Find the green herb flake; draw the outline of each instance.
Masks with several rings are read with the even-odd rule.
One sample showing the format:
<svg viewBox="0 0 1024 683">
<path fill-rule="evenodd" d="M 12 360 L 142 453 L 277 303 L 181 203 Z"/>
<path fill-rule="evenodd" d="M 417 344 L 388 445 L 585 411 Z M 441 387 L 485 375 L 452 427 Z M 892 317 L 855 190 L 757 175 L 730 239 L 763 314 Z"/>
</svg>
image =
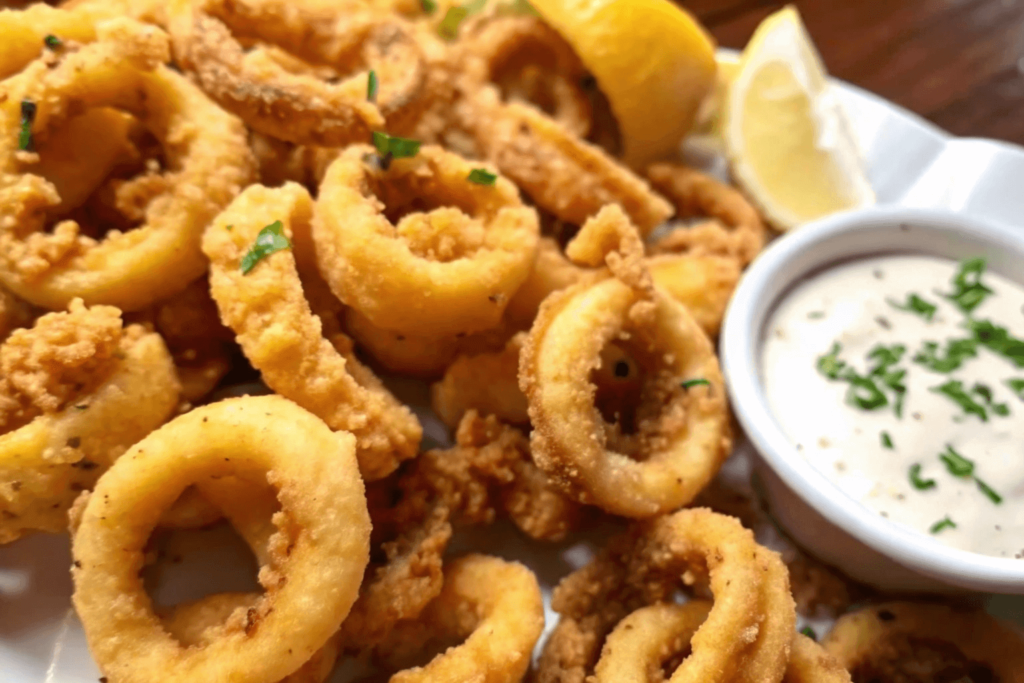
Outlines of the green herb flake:
<svg viewBox="0 0 1024 683">
<path fill-rule="evenodd" d="M 995 324 L 987 320 L 968 320 L 967 325 L 977 342 L 994 353 L 1002 356 L 1019 368 L 1024 367 L 1024 340 L 1012 336 L 1006 328 Z"/>
<path fill-rule="evenodd" d="M 497 179 L 497 175 L 489 172 L 485 169 L 481 168 L 475 168 L 469 173 L 468 178 L 469 181 L 476 184 L 489 186 L 494 185 Z"/>
<path fill-rule="evenodd" d="M 930 322 L 933 318 L 937 310 L 937 306 L 925 300 L 916 294 L 913 293 L 908 295 L 906 302 L 902 304 L 892 299 L 887 299 L 887 303 L 894 308 L 916 314 Z"/>
<path fill-rule="evenodd" d="M 817 641 L 817 633 L 813 628 L 809 626 L 804 626 L 799 632 L 803 635 L 813 640 Z"/>
<path fill-rule="evenodd" d="M 434 14 L 437 10 L 438 6 L 435 0 L 420 0 L 420 5 L 423 11 L 428 15 Z"/>
<path fill-rule="evenodd" d="M 883 446 L 888 449 L 894 449 L 894 445 L 890 435 L 887 431 L 883 431 L 880 435 L 880 439 Z"/>
<path fill-rule="evenodd" d="M 63 47 L 63 41 L 59 38 L 52 34 L 47 34 L 43 40 L 45 47 L 51 50 L 57 50 Z"/>
<path fill-rule="evenodd" d="M 539 12 L 526 0 L 514 0 L 511 3 L 497 6 L 497 13 L 500 15 L 518 15 L 539 16 Z"/>
<path fill-rule="evenodd" d="M 924 366 L 929 370 L 939 373 L 947 374 L 960 368 L 967 359 L 976 357 L 978 342 L 972 338 L 947 340 L 945 348 L 940 352 L 938 343 L 929 341 L 924 343 L 922 348 L 913 357 L 914 362 Z"/>
<path fill-rule="evenodd" d="M 987 484 L 975 476 L 975 482 L 980 490 L 996 505 L 1003 503 L 1003 498 Z"/>
<path fill-rule="evenodd" d="M 817 320 L 825 318 L 825 312 L 821 311 L 812 311 L 807 314 L 807 318 L 813 320 Z"/>
<path fill-rule="evenodd" d="M 681 388 L 687 389 L 698 386 L 710 386 L 710 382 L 706 379 L 700 378 L 695 379 L 687 380 L 681 383 Z"/>
<path fill-rule="evenodd" d="M 292 244 L 284 234 L 282 221 L 278 220 L 264 227 L 259 233 L 253 245 L 244 255 L 241 260 L 241 271 L 243 275 L 248 274 L 263 259 L 274 253 L 291 248 Z"/>
<path fill-rule="evenodd" d="M 851 373 L 844 378 L 850 385 L 846 395 L 846 403 L 867 411 L 877 410 L 887 406 L 889 402 L 885 394 L 880 390 L 872 379 Z"/>
<path fill-rule="evenodd" d="M 1005 403 L 995 403 L 991 388 L 984 384 L 980 383 L 976 383 L 972 388 L 972 393 L 980 397 L 984 401 L 986 408 L 995 414 L 1004 417 L 1010 414 L 1009 406 Z"/>
<path fill-rule="evenodd" d="M 379 87 L 379 81 L 376 73 L 374 70 L 370 70 L 368 75 L 367 94 L 367 100 L 371 103 L 376 104 Z"/>
<path fill-rule="evenodd" d="M 980 281 L 986 269 L 986 261 L 983 257 L 963 261 L 958 272 L 953 279 L 954 291 L 943 296 L 954 303 L 961 311 L 968 315 L 990 295 L 994 292 Z"/>
<path fill-rule="evenodd" d="M 845 369 L 846 365 L 845 361 L 840 360 L 838 356 L 841 351 L 841 346 L 837 341 L 827 354 L 818 357 L 817 362 L 817 369 L 828 378 L 833 380 L 841 378 L 841 373 Z"/>
<path fill-rule="evenodd" d="M 381 165 L 386 170 L 392 159 L 409 158 L 416 156 L 419 152 L 422 143 L 418 141 L 389 135 L 375 130 L 372 134 L 372 141 L 381 158 Z"/>
<path fill-rule="evenodd" d="M 937 534 L 948 528 L 954 529 L 957 528 L 956 523 L 952 521 L 948 515 L 945 518 L 936 523 L 931 526 L 930 531 L 931 534 Z"/>
<path fill-rule="evenodd" d="M 948 443 L 945 452 L 938 457 L 944 462 L 948 471 L 954 476 L 964 478 L 973 476 L 975 466 L 974 462 L 965 458 L 960 454 Z"/>
<path fill-rule="evenodd" d="M 925 479 L 921 478 L 922 464 L 916 463 L 909 468 L 909 480 L 916 490 L 928 490 L 936 487 L 938 483 L 933 479 Z"/>
<path fill-rule="evenodd" d="M 961 407 L 966 414 L 972 414 L 977 416 L 984 422 L 988 422 L 988 416 L 985 407 L 974 400 L 966 390 L 964 390 L 962 382 L 958 380 L 951 380 L 940 386 L 931 388 L 931 391 L 942 394 Z"/>
<path fill-rule="evenodd" d="M 88 409 L 89 405 L 87 404 L 80 404 L 73 406 L 78 410 L 83 411 Z"/>
<path fill-rule="evenodd" d="M 1009 389 L 1021 400 L 1024 401 L 1024 379 L 1020 378 L 1011 378 L 1004 382 Z"/>
<path fill-rule="evenodd" d="M 32 134 L 32 126 L 34 122 L 37 110 L 37 106 L 33 101 L 25 99 L 21 101 L 20 107 L 21 119 L 20 130 L 18 140 L 18 149 L 22 151 L 34 151 L 34 142 Z"/>
<path fill-rule="evenodd" d="M 459 27 L 462 22 L 469 14 L 468 10 L 463 7 L 459 6 L 449 8 L 438 28 L 439 35 L 446 40 L 455 40 L 458 35 Z"/>
</svg>

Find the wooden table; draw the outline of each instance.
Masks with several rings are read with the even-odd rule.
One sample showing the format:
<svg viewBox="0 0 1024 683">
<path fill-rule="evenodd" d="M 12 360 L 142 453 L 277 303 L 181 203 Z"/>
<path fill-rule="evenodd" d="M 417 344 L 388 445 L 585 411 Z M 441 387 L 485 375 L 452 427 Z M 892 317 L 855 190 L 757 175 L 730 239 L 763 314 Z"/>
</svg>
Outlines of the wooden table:
<svg viewBox="0 0 1024 683">
<path fill-rule="evenodd" d="M 1024 144 L 1024 0 L 794 0 L 832 75 L 874 92 L 921 115 L 956 135 L 990 137 Z M 742 48 L 761 19 L 788 3 L 770 0 L 679 0 L 712 31 L 722 47 Z"/>
</svg>

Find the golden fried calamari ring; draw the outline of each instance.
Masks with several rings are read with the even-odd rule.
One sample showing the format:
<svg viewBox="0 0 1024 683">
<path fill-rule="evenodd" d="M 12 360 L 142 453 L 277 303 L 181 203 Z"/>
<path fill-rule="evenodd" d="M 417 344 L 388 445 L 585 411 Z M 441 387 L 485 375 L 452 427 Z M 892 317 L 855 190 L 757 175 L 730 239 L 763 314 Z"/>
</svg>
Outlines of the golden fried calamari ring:
<svg viewBox="0 0 1024 683">
<path fill-rule="evenodd" d="M 502 104 L 494 88 L 484 88 L 474 95 L 465 115 L 466 123 L 489 160 L 506 176 L 514 182 L 540 206 L 561 220 L 580 226 L 607 204 L 619 204 L 644 236 L 672 215 L 671 204 L 654 192 L 647 183 L 595 146 L 580 140 L 558 123 L 531 106 L 517 103 Z"/>
<path fill-rule="evenodd" d="M 526 278 L 534 259 L 539 230 L 536 213 L 521 203 L 516 186 L 500 176 L 493 185 L 476 184 L 467 180 L 476 165 L 440 148 L 426 145 L 415 158 L 394 160 L 385 172 L 372 161 L 373 148 L 359 145 L 348 149 L 330 166 L 321 186 L 313 230 L 319 267 L 336 296 L 380 328 L 407 334 L 434 337 L 477 332 L 497 327 L 511 297 Z"/>
<path fill-rule="evenodd" d="M 377 363 L 390 372 L 428 379 L 435 379 L 443 375 L 446 368 L 462 353 L 471 354 L 500 350 L 515 332 L 503 322 L 493 329 L 477 333 L 435 336 L 412 335 L 383 329 L 374 325 L 364 316 L 354 309 L 346 309 L 343 313 L 344 327 L 352 337 Z"/>
<path fill-rule="evenodd" d="M 207 264 L 199 248 L 201 231 L 251 177 L 255 166 L 240 122 L 214 105 L 183 77 L 160 64 L 168 58 L 166 39 L 158 29 L 120 18 L 98 25 L 99 40 L 78 50 L 66 49 L 55 66 L 38 60 L 0 85 L 0 179 L 0 282 L 23 298 L 46 308 L 64 308 L 72 298 L 81 297 L 87 304 L 105 303 L 136 311 L 176 292 L 203 273 Z M 146 208 L 144 225 L 125 234 L 113 230 L 99 242 L 83 235 L 76 221 L 61 221 L 50 234 L 45 234 L 46 208 L 60 204 L 54 185 L 24 169 L 36 156 L 16 151 L 21 123 L 20 102 L 26 99 L 37 103 L 33 134 L 41 137 L 82 108 L 115 107 L 135 115 L 164 144 L 168 170 L 161 176 Z"/>
<path fill-rule="evenodd" d="M 131 448 L 101 479 L 86 504 L 74 541 L 74 601 L 95 659 L 105 674 L 118 681 L 162 681 L 169 671 L 199 680 L 278 680 L 297 670 L 332 637 L 353 604 L 368 559 L 370 523 L 352 435 L 331 431 L 322 421 L 280 396 L 237 398 L 197 409 L 170 422 Z M 279 530 L 271 540 L 272 563 L 259 571 L 266 592 L 253 607 L 235 614 L 211 642 L 200 648 L 185 648 L 164 630 L 137 575 L 144 562 L 144 546 L 159 518 L 187 486 L 227 475 L 274 485 L 283 510 L 274 517 Z"/>
<path fill-rule="evenodd" d="M 528 424 L 527 402 L 518 385 L 518 370 L 520 351 L 526 335 L 518 334 L 500 351 L 471 354 L 461 354 L 446 370 L 442 380 L 431 385 L 431 406 L 434 411 L 449 428 L 455 428 L 469 410 L 474 410 L 483 415 L 493 415 L 507 423 L 521 425 Z"/>
<path fill-rule="evenodd" d="M 85 43 L 95 40 L 96 34 L 95 23 L 92 17 L 80 12 L 73 12 L 40 3 L 36 3 L 22 9 L 0 9 L 0 43 L 4 48 L 0 53 L 0 79 L 5 79 L 21 71 L 25 66 L 45 53 L 46 49 L 44 38 L 48 35 L 58 36 L 61 40 Z"/>
<path fill-rule="evenodd" d="M 721 255 L 737 259 L 741 266 L 747 266 L 766 245 L 767 231 L 759 213 L 741 192 L 704 173 L 680 164 L 660 163 L 649 167 L 646 172 L 650 182 L 676 205 L 677 218 L 704 216 L 716 219 L 693 227 L 677 228 L 653 245 L 656 253 L 685 253 L 697 255 Z"/>
<path fill-rule="evenodd" d="M 371 131 L 384 128 L 385 118 L 416 104 L 426 78 L 423 56 L 410 27 L 397 16 L 371 11 L 361 2 L 305 2 L 297 4 L 281 0 L 173 0 L 169 9 L 175 56 L 209 96 L 258 131 L 279 139 L 302 144 L 340 146 L 369 139 Z M 325 65 L 339 72 L 341 82 L 329 82 L 302 69 L 290 69 L 268 49 L 257 46 L 246 52 L 236 36 L 265 41 L 308 63 Z M 380 79 L 376 103 L 367 100 L 367 78 L 372 68 Z"/>
<path fill-rule="evenodd" d="M 33 530 L 55 533 L 67 528 L 67 511 L 79 493 L 92 487 L 96 480 L 127 448 L 156 428 L 171 415 L 177 403 L 179 387 L 171 358 L 160 337 L 133 325 L 122 330 L 116 309 L 109 313 L 115 327 L 111 341 L 113 354 L 106 363 L 105 373 L 90 380 L 94 387 L 85 394 L 71 386 L 62 404 L 9 431 L 0 423 L 0 543 L 8 543 Z M 105 312 L 101 309 L 87 311 L 76 302 L 69 313 L 54 313 L 40 318 L 35 329 L 18 330 L 0 350 L 0 357 L 5 361 L 0 386 L 16 377 L 6 361 L 14 345 L 28 345 L 34 353 L 44 344 L 53 344 L 60 356 L 73 354 L 90 345 L 85 317 L 94 317 Z M 63 338 L 63 343 L 43 340 L 44 329 L 59 325 L 65 329 L 46 333 L 51 339 Z M 6 397 L 0 394 L 0 418 Z M 59 375 L 51 375 L 50 380 L 61 380 Z M 87 379 L 76 375 L 75 383 Z"/>
<path fill-rule="evenodd" d="M 574 264 L 563 254 L 558 242 L 549 237 L 540 237 L 536 259 L 529 275 L 509 303 L 506 313 L 509 322 L 521 329 L 528 329 L 533 323 L 541 304 L 551 293 L 562 290 L 580 281 L 590 271 Z"/>
<path fill-rule="evenodd" d="M 595 504 L 614 514 L 638 518 L 670 511 L 688 503 L 713 477 L 728 454 L 731 443 L 728 410 L 722 377 L 711 343 L 684 306 L 658 289 L 647 295 L 611 277 L 595 284 L 584 282 L 549 297 L 543 305 L 521 354 L 519 382 L 527 397 L 532 425 L 531 446 L 538 465 L 580 502 Z M 600 365 L 602 349 L 611 342 L 621 342 L 649 375 L 646 398 L 637 409 L 640 462 L 611 448 L 607 426 L 595 405 L 596 389 L 589 376 Z M 706 380 L 709 385 L 684 387 L 683 383 L 695 379 Z"/>
<path fill-rule="evenodd" d="M 662 603 L 639 609 L 623 619 L 605 641 L 602 656 L 595 668 L 594 683 L 610 683 L 624 681 L 643 683 L 663 680 L 663 668 L 665 663 L 682 654 L 689 648 L 693 636 L 701 626 L 712 608 L 712 603 L 707 601 L 693 601 L 685 604 Z M 807 637 L 796 633 L 782 683 L 850 683 L 850 675 L 819 645 Z M 771 679 L 751 679 L 766 683 Z"/>
<path fill-rule="evenodd" d="M 718 335 L 728 303 L 741 275 L 741 268 L 736 260 L 728 257 L 711 255 L 702 256 L 682 254 L 655 256 L 647 259 L 645 263 L 656 285 L 684 305 L 708 336 L 714 338 Z"/>
<path fill-rule="evenodd" d="M 634 610 L 672 599 L 681 579 L 687 586 L 705 580 L 714 596 L 714 604 L 690 638 L 691 652 L 670 677 L 673 682 L 756 681 L 760 683 L 780 681 L 788 660 L 796 618 L 786 570 L 779 556 L 756 543 L 752 534 L 735 519 L 704 509 L 687 509 L 642 525 L 635 525 L 629 535 L 615 540 L 590 564 L 563 579 L 553 594 L 552 607 L 563 616 L 540 656 L 538 675 L 540 683 L 559 681 L 582 683 L 599 660 L 601 648 L 608 634 Z M 614 645 L 626 636 L 620 634 L 609 646 L 623 656 L 635 655 Z"/>
<path fill-rule="evenodd" d="M 978 609 L 961 609 L 945 604 L 894 602 L 872 606 L 841 617 L 823 640 L 823 647 L 849 670 L 854 681 L 887 680 L 905 680 L 915 671 L 922 681 L 942 675 L 942 680 L 998 681 L 1002 683 L 1019 683 L 1024 680 L 1024 638 L 1020 631 Z"/>
<path fill-rule="evenodd" d="M 390 683 L 458 683 L 466 681 L 486 681 L 490 683 L 518 683 L 525 675 L 530 663 L 531 654 L 544 626 L 544 612 L 540 589 L 534 574 L 523 565 L 481 555 L 468 555 L 446 565 L 444 585 L 440 594 L 427 608 L 420 619 L 433 635 L 450 638 L 467 638 L 463 643 L 444 652 L 424 666 L 401 671 L 390 678 Z"/>
<path fill-rule="evenodd" d="M 390 474 L 402 460 L 415 457 L 423 431 L 412 412 L 393 397 L 372 373 L 355 359 L 350 342 L 342 335 L 333 335 L 330 341 L 324 338 L 322 321 L 312 311 L 300 277 L 300 268 L 312 277 L 316 275 L 297 261 L 313 261 L 309 233 L 314 205 L 306 189 L 290 182 L 281 188 L 270 189 L 257 185 L 249 187 L 211 224 L 203 240 L 203 250 L 211 260 L 210 285 L 223 320 L 233 329 L 246 356 L 261 373 L 267 385 L 322 418 L 332 429 L 350 431 L 356 436 L 361 473 L 370 481 Z M 262 228 L 279 219 L 287 236 L 293 240 L 294 250 L 282 250 L 263 259 L 247 275 L 240 270 L 241 259 L 252 248 Z"/>
<path fill-rule="evenodd" d="M 199 600 L 177 605 L 165 615 L 161 615 L 164 628 L 183 645 L 190 647 L 207 645 L 215 640 L 217 628 L 223 625 L 237 609 L 250 609 L 257 601 L 260 595 L 245 593 L 223 593 L 209 596 Z M 340 644 L 337 637 L 333 637 L 296 671 L 282 679 L 281 683 L 322 683 L 330 676 L 340 653 Z"/>
<path fill-rule="evenodd" d="M 590 132 L 592 115 L 590 98 L 581 85 L 587 75 L 586 69 L 567 42 L 537 16 L 490 13 L 482 15 L 467 22 L 460 35 L 456 51 L 470 78 L 478 82 L 493 83 L 506 101 L 519 101 L 533 104 L 555 120 L 574 136 L 585 138 Z"/>
</svg>

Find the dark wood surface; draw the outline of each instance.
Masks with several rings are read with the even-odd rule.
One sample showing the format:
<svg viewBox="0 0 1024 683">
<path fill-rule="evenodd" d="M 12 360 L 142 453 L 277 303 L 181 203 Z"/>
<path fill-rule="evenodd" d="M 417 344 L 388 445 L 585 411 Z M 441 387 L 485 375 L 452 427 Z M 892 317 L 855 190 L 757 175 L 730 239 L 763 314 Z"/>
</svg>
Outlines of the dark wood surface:
<svg viewBox="0 0 1024 683">
<path fill-rule="evenodd" d="M 1024 144 L 1024 0 L 794 0 L 832 75 L 874 92 L 922 116 L 957 135 L 988 137 Z M 769 0 L 683 0 L 679 3 L 691 11 L 711 31 L 722 47 L 743 48 L 759 21 L 787 3 Z"/>
</svg>

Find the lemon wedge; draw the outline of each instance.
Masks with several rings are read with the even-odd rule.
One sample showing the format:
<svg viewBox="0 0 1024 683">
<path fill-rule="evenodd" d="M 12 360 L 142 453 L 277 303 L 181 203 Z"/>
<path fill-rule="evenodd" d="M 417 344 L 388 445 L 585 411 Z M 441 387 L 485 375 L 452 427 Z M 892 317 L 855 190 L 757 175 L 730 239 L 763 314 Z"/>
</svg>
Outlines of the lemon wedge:
<svg viewBox="0 0 1024 683">
<path fill-rule="evenodd" d="M 668 0 L 530 0 L 533 6 L 547 23 L 568 41 L 593 76 L 609 102 L 620 129 L 625 162 L 637 168 L 660 157 L 677 152 L 682 140 L 692 127 L 701 104 L 714 85 L 716 68 L 713 41 L 699 24 L 686 12 Z"/>
<path fill-rule="evenodd" d="M 764 20 L 745 49 L 737 71 L 728 88 L 722 132 L 733 176 L 777 229 L 787 230 L 832 213 L 873 204 L 875 200 L 850 126 L 818 54 L 795 8 L 787 7 Z"/>
</svg>

